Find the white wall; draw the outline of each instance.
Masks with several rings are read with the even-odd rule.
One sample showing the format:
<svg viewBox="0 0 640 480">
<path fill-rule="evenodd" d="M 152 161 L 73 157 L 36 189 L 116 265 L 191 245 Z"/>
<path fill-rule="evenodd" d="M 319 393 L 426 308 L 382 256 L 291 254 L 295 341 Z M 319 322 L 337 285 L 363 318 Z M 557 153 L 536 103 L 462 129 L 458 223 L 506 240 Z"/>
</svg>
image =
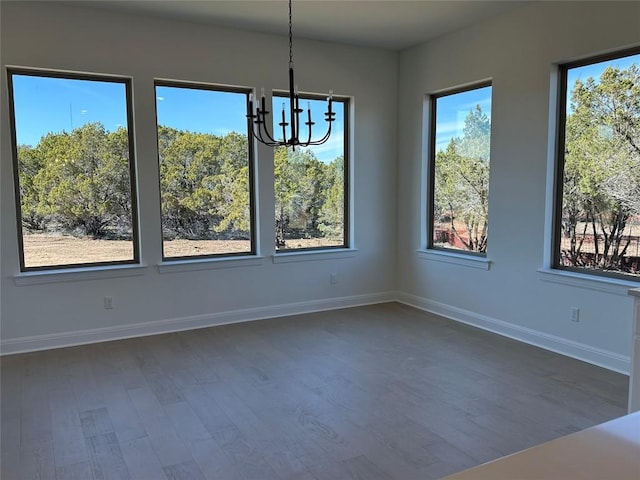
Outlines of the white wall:
<svg viewBox="0 0 640 480">
<path fill-rule="evenodd" d="M 400 58 L 399 101 L 398 234 L 398 285 L 403 301 L 434 311 L 623 371 L 628 369 L 631 340 L 631 300 L 626 294 L 626 287 L 597 282 L 583 282 L 589 288 L 546 282 L 537 270 L 545 265 L 545 247 L 548 243 L 549 212 L 547 198 L 550 80 L 554 64 L 640 44 L 640 2 L 533 2 L 506 15 L 403 52 Z M 420 258 L 416 252 L 422 246 L 424 209 L 421 205 L 421 180 L 424 176 L 422 131 L 416 126 L 422 123 L 424 95 L 432 92 L 489 78 L 493 81 L 492 130 L 488 257 L 492 263 L 489 271 Z M 569 310 L 572 305 L 581 309 L 580 323 L 569 322 Z"/>
<path fill-rule="evenodd" d="M 547 177 L 548 169 L 550 79 L 553 64 L 640 43 L 640 2 L 534 2 L 513 12 L 401 53 L 396 53 L 296 39 L 296 71 L 301 88 L 313 92 L 333 91 L 355 97 L 354 212 L 356 257 L 280 264 L 272 264 L 273 178 L 270 149 L 259 148 L 259 178 L 262 261 L 260 265 L 160 275 L 155 267 L 161 255 L 155 136 L 153 77 L 269 88 L 286 88 L 286 38 L 175 22 L 104 13 L 70 6 L 1 2 L 2 51 L 1 138 L 1 300 L 2 344 L 4 352 L 230 321 L 236 321 L 394 298 L 394 290 L 402 301 L 622 371 L 628 370 L 631 336 L 631 301 L 624 285 L 577 281 L 579 286 L 545 282 L 538 270 L 544 266 L 549 222 Z M 143 262 L 148 266 L 141 276 L 21 286 L 15 286 L 18 263 L 4 65 L 61 69 L 132 76 L 134 88 Z M 418 258 L 424 235 L 422 118 L 424 94 L 488 78 L 493 79 L 492 144 L 490 207 L 489 271 Z M 567 316 L 572 305 L 581 308 L 580 323 L 571 323 Z M 101 308 L 104 295 L 114 296 L 115 310 Z M 338 272 L 339 284 L 329 285 L 330 272 Z"/>
<path fill-rule="evenodd" d="M 398 54 L 381 50 L 350 47 L 295 39 L 296 77 L 302 91 L 325 92 L 332 88 L 335 94 L 353 96 L 355 113 L 353 175 L 356 255 L 348 258 L 273 264 L 274 222 L 272 151 L 261 146 L 258 159 L 260 235 L 262 262 L 258 265 L 180 273 L 159 273 L 156 266 L 161 259 L 160 221 L 153 79 L 160 78 L 270 88 L 287 88 L 287 38 L 162 20 L 114 14 L 84 8 L 27 2 L 2 2 L 1 21 L 2 92 L 1 97 L 1 313 L 3 349 L 7 352 L 177 328 L 271 316 L 293 312 L 388 299 L 395 286 L 395 191 Z M 141 276 L 17 286 L 14 277 L 19 273 L 6 82 L 6 65 L 122 75 L 133 77 L 137 161 L 141 223 L 142 263 L 148 266 Z M 114 296 L 114 310 L 103 310 L 103 296 Z M 338 273 L 338 285 L 329 285 L 329 273 Z"/>
</svg>

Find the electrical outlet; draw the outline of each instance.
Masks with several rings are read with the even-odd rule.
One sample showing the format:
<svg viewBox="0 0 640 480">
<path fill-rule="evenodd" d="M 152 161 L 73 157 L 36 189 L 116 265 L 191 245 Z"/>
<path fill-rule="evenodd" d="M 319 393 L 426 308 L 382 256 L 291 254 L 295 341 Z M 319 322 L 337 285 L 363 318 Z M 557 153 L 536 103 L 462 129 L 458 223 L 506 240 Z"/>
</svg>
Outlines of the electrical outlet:
<svg viewBox="0 0 640 480">
<path fill-rule="evenodd" d="M 571 307 L 570 312 L 570 320 L 573 322 L 579 322 L 579 315 L 580 311 L 579 308 L 575 307 Z"/>
<path fill-rule="evenodd" d="M 109 296 L 105 296 L 104 299 L 104 309 L 112 309 L 114 308 L 113 303 L 113 297 Z"/>
<path fill-rule="evenodd" d="M 337 284 L 337 274 L 335 273 L 331 273 L 330 276 L 330 284 Z"/>
</svg>

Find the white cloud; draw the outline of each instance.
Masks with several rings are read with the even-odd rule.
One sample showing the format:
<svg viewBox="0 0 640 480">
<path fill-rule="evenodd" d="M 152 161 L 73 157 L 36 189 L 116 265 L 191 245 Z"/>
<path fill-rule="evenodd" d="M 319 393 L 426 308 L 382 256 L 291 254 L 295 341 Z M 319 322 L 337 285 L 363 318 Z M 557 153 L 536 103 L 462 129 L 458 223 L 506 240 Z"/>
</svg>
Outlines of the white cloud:
<svg viewBox="0 0 640 480">
<path fill-rule="evenodd" d="M 457 121 L 441 122 L 437 123 L 437 135 L 441 136 L 447 135 L 452 137 L 454 136 L 461 135 L 464 127 L 464 121 L 456 120 Z"/>
<path fill-rule="evenodd" d="M 478 104 L 483 111 L 490 119 L 491 115 L 491 97 L 487 97 L 479 101 L 469 102 L 465 104 L 460 105 L 460 110 L 464 111 L 467 113 L 475 109 Z"/>
<path fill-rule="evenodd" d="M 326 143 L 318 146 L 310 147 L 311 151 L 315 154 L 318 159 L 325 162 L 329 162 L 333 160 L 344 153 L 344 134 L 341 130 L 340 132 L 334 132 Z"/>
<path fill-rule="evenodd" d="M 223 128 L 220 127 L 212 129 L 211 133 L 214 135 L 219 136 L 225 136 L 230 133 L 234 132 L 235 130 L 227 128 Z"/>
</svg>

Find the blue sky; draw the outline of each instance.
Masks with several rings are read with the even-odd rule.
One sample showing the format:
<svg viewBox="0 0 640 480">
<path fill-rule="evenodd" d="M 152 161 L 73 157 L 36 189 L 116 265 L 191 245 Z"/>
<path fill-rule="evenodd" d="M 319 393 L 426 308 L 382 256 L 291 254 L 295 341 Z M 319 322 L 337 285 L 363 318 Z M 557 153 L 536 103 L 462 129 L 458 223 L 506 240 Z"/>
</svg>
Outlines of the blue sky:
<svg viewBox="0 0 640 480">
<path fill-rule="evenodd" d="M 17 140 L 18 144 L 37 145 L 41 137 L 49 133 L 68 132 L 86 123 L 101 122 L 109 132 L 127 124 L 126 91 L 124 83 L 74 79 L 52 78 L 15 74 L 13 80 Z M 224 135 L 232 131 L 246 133 L 246 94 L 180 87 L 156 86 L 157 119 L 160 124 L 178 129 L 218 135 Z M 334 103 L 337 117 L 330 140 L 324 145 L 311 148 L 321 161 L 330 161 L 343 153 L 343 130 L 344 112 L 341 104 Z M 324 133 L 327 123 L 323 121 L 326 102 L 312 100 L 311 105 L 316 129 Z M 306 110 L 308 101 L 303 101 L 300 106 Z M 301 129 L 301 137 L 306 136 L 306 130 Z M 278 105 L 282 99 L 273 99 Z"/>
<path fill-rule="evenodd" d="M 437 98 L 436 123 L 436 151 L 445 150 L 451 139 L 457 137 L 462 139 L 465 119 L 469 113 L 479 105 L 483 111 L 491 119 L 491 86 L 466 91 Z"/>
<path fill-rule="evenodd" d="M 491 87 L 486 87 L 465 92 L 439 97 L 437 101 L 436 138 L 436 151 L 444 150 L 452 138 L 463 136 L 464 120 L 470 111 L 478 104 L 491 119 Z M 621 69 L 626 69 L 633 63 L 640 64 L 640 54 L 571 69 L 568 72 L 568 90 L 567 107 L 570 101 L 570 93 L 577 79 L 584 80 L 591 77 L 597 80 L 608 65 Z"/>
<path fill-rule="evenodd" d="M 49 133 L 68 132 L 86 123 L 101 122 L 107 130 L 112 131 L 127 124 L 126 99 L 126 86 L 122 83 L 41 77 L 15 74 L 13 78 L 13 89 L 15 110 L 17 141 L 19 145 L 37 145 L 41 137 Z"/>
<path fill-rule="evenodd" d="M 126 91 L 124 83 L 33 76 L 14 74 L 13 81 L 17 138 L 18 144 L 36 145 L 41 137 L 49 133 L 68 131 L 90 122 L 101 122 L 107 130 L 112 131 L 127 124 L 126 101 Z M 158 120 L 160 124 L 184 130 L 223 135 L 231 131 L 246 132 L 245 105 L 245 94 L 176 87 L 157 86 L 156 99 Z M 438 98 L 436 141 L 436 150 L 445 149 L 451 138 L 462 135 L 465 117 L 477 104 L 491 117 L 491 86 Z M 334 109 L 337 114 L 330 140 L 326 144 L 310 148 L 320 160 L 327 162 L 343 154 L 344 136 L 344 112 L 341 103 L 335 102 Z M 574 68 L 568 71 L 568 86 L 569 92 L 577 79 L 598 78 L 605 67 L 611 65 L 620 68 L 627 68 L 633 63 L 640 64 L 640 54 L 586 66 Z M 315 138 L 326 130 L 323 113 L 326 109 L 326 102 L 315 100 L 305 101 L 300 104 L 305 110 L 310 102 L 316 124 L 314 134 Z M 275 123 L 279 123 L 282 106 L 282 98 L 274 98 Z M 307 134 L 304 125 L 300 135 L 303 139 Z"/>
<path fill-rule="evenodd" d="M 182 130 L 223 136 L 233 131 L 246 133 L 246 94 L 239 93 L 168 86 L 156 86 L 157 119 L 159 124 Z"/>
</svg>

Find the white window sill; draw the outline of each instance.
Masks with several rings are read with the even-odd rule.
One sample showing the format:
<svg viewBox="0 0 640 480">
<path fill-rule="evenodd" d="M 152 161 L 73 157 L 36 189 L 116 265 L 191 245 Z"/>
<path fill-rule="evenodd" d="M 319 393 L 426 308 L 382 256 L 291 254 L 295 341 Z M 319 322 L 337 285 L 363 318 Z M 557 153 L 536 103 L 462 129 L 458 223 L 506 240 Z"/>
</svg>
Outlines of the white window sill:
<svg viewBox="0 0 640 480">
<path fill-rule="evenodd" d="M 419 258 L 458 265 L 477 269 L 488 270 L 490 269 L 491 261 L 485 257 L 445 251 L 428 249 L 421 249 L 417 251 Z"/>
<path fill-rule="evenodd" d="M 253 266 L 261 266 L 264 261 L 264 257 L 251 255 L 252 256 L 237 256 L 197 259 L 184 259 L 172 261 L 170 260 L 160 263 L 157 267 L 159 273 L 163 274 L 217 269 L 228 268 L 233 268 Z"/>
<path fill-rule="evenodd" d="M 144 275 L 148 266 L 142 265 L 115 265 L 113 266 L 85 267 L 23 272 L 18 274 L 13 277 L 15 285 L 21 286 L 81 281 L 108 279 Z"/>
<path fill-rule="evenodd" d="M 633 289 L 629 289 L 628 292 L 629 295 L 635 296 L 640 298 L 640 288 L 631 288 Z"/>
<path fill-rule="evenodd" d="M 329 260 L 355 257 L 358 250 L 353 248 L 347 248 L 345 249 L 310 250 L 304 251 L 289 251 L 278 253 L 272 255 L 272 260 L 274 264 L 281 263 L 288 263 L 308 261 Z"/>
<path fill-rule="evenodd" d="M 631 288 L 638 288 L 638 282 L 624 280 L 593 275 L 587 273 L 550 269 L 538 269 L 540 280 L 547 282 L 587 289 L 613 294 L 626 296 Z"/>
</svg>

